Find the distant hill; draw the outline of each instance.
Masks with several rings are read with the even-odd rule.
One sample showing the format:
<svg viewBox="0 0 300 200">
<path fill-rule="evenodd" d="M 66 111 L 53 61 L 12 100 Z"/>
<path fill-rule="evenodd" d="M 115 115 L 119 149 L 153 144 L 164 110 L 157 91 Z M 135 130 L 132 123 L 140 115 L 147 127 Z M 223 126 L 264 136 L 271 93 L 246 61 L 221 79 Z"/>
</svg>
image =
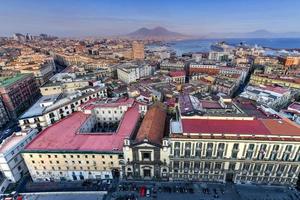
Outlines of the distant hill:
<svg viewBox="0 0 300 200">
<path fill-rule="evenodd" d="M 156 27 L 152 29 L 147 28 L 143 27 L 145 28 L 141 28 L 133 32 L 126 35 L 126 37 L 128 37 L 132 39 L 139 39 L 158 40 L 176 40 L 185 39 L 189 38 L 189 36 L 179 33 L 170 31 L 165 28 L 161 27 Z"/>
<path fill-rule="evenodd" d="M 276 33 L 272 32 L 262 29 L 258 30 L 257 30 L 250 32 L 237 32 L 219 33 L 211 33 L 206 35 L 205 37 L 208 38 L 283 38 L 300 37 L 300 32 L 292 32 Z"/>
</svg>

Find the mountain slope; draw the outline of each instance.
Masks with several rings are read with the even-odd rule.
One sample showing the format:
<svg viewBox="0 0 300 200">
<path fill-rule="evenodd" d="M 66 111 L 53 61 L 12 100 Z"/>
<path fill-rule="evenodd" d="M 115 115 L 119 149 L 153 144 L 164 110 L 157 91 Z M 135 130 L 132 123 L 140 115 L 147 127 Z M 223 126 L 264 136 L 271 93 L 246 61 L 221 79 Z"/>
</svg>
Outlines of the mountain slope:
<svg viewBox="0 0 300 200">
<path fill-rule="evenodd" d="M 128 37 L 132 39 L 141 39 L 158 40 L 170 40 L 183 39 L 189 37 L 183 34 L 170 31 L 162 27 L 157 27 L 152 29 L 145 28 L 141 28 L 133 32 L 126 35 Z"/>
</svg>

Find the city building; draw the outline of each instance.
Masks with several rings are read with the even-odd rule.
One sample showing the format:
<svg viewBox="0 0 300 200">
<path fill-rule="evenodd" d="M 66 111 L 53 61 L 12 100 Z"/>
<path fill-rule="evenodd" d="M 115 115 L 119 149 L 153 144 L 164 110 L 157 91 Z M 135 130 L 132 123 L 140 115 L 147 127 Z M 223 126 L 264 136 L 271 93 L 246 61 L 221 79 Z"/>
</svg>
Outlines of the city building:
<svg viewBox="0 0 300 200">
<path fill-rule="evenodd" d="M 51 125 L 69 115 L 77 111 L 78 107 L 92 99 L 103 98 L 107 97 L 107 90 L 105 86 L 86 86 L 86 87 L 78 89 L 74 91 L 70 92 L 65 90 L 65 86 L 62 90 L 57 89 L 52 92 L 48 91 L 44 88 L 45 92 L 42 93 L 50 92 L 50 95 L 44 95 L 33 105 L 25 112 L 19 117 L 19 125 L 23 131 L 24 130 L 35 128 L 41 130 Z"/>
<path fill-rule="evenodd" d="M 93 81 L 94 79 L 93 77 L 78 75 L 74 73 L 61 73 L 54 75 L 47 83 L 43 85 L 40 89 L 42 95 L 52 95 L 59 94 L 63 92 L 66 93 L 70 93 L 82 88 L 88 87 L 90 85 L 90 81 Z"/>
<path fill-rule="evenodd" d="M 279 62 L 283 64 L 286 67 L 288 67 L 300 65 L 300 56 L 291 56 L 287 55 L 289 56 L 282 56 L 278 57 Z"/>
<path fill-rule="evenodd" d="M 185 78 L 186 76 L 185 71 L 171 71 L 169 74 L 169 75 L 172 79 L 173 82 L 179 84 L 184 84 L 185 82 Z"/>
<path fill-rule="evenodd" d="M 276 84 L 284 87 L 288 87 L 292 89 L 300 89 L 300 79 L 296 77 L 287 77 L 282 76 L 280 77 L 272 75 L 258 74 L 252 74 L 250 78 L 250 83 L 254 85 L 274 85 Z"/>
<path fill-rule="evenodd" d="M 125 139 L 123 148 L 125 165 L 123 171 L 124 169 L 124 174 L 123 178 L 132 179 L 163 179 L 168 177 L 169 167 L 168 159 L 169 153 L 169 148 L 168 141 L 165 137 L 166 111 L 162 104 L 154 104 L 149 110 L 146 114 L 138 131 L 137 134 Z"/>
<path fill-rule="evenodd" d="M 132 56 L 134 60 L 144 60 L 145 58 L 144 48 L 144 44 L 142 42 L 134 41 L 132 44 Z"/>
<path fill-rule="evenodd" d="M 8 115 L 1 99 L 0 97 L 0 128 L 4 126 L 9 120 L 9 116 Z"/>
<path fill-rule="evenodd" d="M 256 86 L 248 85 L 245 89 L 240 95 L 241 97 L 250 99 L 255 101 L 260 104 L 271 107 L 272 108 L 278 110 L 282 107 L 285 106 L 291 101 L 292 97 L 291 92 L 289 89 L 277 86 Z"/>
<path fill-rule="evenodd" d="M 175 62 L 176 61 L 170 61 L 166 60 L 160 63 L 160 68 L 161 70 L 172 71 L 183 71 L 185 67 L 185 66 L 184 62 L 179 61 Z"/>
<path fill-rule="evenodd" d="M 287 109 L 284 109 L 280 110 L 279 114 L 283 115 L 283 117 L 286 117 L 293 121 L 299 125 L 300 125 L 300 103 L 298 102 L 294 102 L 288 106 Z"/>
<path fill-rule="evenodd" d="M 8 180 L 9 182 L 14 183 L 20 180 L 28 171 L 23 159 L 21 155 L 21 152 L 28 143 L 33 140 L 38 133 L 39 132 L 35 129 L 31 129 L 31 130 L 24 132 L 17 132 L 12 135 L 1 142 L 0 147 L 0 169 L 3 174 Z"/>
<path fill-rule="evenodd" d="M 132 99 L 128 99 L 107 99 L 101 100 L 93 99 L 85 104 L 81 105 L 79 110 L 73 113 L 69 116 L 45 129 L 24 149 L 23 156 L 30 173 L 33 181 L 55 181 L 72 180 L 95 179 L 104 179 L 122 176 L 121 166 L 124 164 L 123 147 L 124 139 L 130 137 L 137 130 L 141 114 L 147 111 L 147 107 L 137 103 Z"/>
<path fill-rule="evenodd" d="M 200 118 L 190 117 L 171 122 L 169 141 L 171 146 L 170 157 L 170 179 L 175 180 L 186 180 L 243 183 L 268 184 L 295 185 L 299 177 L 300 165 L 300 127 L 286 119 L 256 119 L 249 117 L 207 117 L 206 119 Z"/>
<path fill-rule="evenodd" d="M 119 65 L 117 68 L 117 73 L 118 79 L 122 81 L 127 84 L 129 84 L 135 82 L 141 78 L 145 77 L 150 76 L 154 73 L 154 68 L 151 66 L 147 64 L 133 63 L 126 63 Z"/>
<path fill-rule="evenodd" d="M 23 112 L 33 104 L 37 98 L 39 94 L 38 88 L 35 80 L 32 74 L 16 74 L 16 75 L 9 77 L 0 77 L 0 94 L 4 105 L 10 117 L 11 118 L 15 119 Z"/>
<path fill-rule="evenodd" d="M 52 57 L 41 54 L 34 53 L 30 53 L 27 55 L 22 55 L 10 62 L 6 64 L 3 68 L 3 70 L 11 70 L 26 74 L 31 72 L 34 76 L 38 86 L 40 86 L 47 82 L 54 73 L 56 69 L 54 61 Z"/>
<path fill-rule="evenodd" d="M 8 187 L 10 183 L 10 181 L 5 177 L 1 171 L 0 172 L 0 194 L 3 194 Z"/>
</svg>

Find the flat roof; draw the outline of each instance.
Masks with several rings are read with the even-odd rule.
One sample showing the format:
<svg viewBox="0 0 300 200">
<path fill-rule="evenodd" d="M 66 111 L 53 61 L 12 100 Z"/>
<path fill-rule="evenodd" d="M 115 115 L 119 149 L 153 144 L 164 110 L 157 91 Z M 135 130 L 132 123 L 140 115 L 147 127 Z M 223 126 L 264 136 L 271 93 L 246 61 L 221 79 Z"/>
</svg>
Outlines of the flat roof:
<svg viewBox="0 0 300 200">
<path fill-rule="evenodd" d="M 12 76 L 6 77 L 1 77 L 0 80 L 0 87 L 6 87 L 20 80 L 29 75 L 28 73 L 24 74 L 19 73 L 17 74 Z"/>
<path fill-rule="evenodd" d="M 183 133 L 188 133 L 211 134 L 224 134 L 262 136 L 300 136 L 300 126 L 292 122 L 287 119 L 256 119 L 252 120 L 232 119 L 188 119 L 182 119 L 182 123 Z"/>
<path fill-rule="evenodd" d="M 300 111 L 300 102 L 294 102 L 288 106 L 288 110 L 291 109 L 295 110 Z"/>
<path fill-rule="evenodd" d="M 183 132 L 186 133 L 210 133 L 215 134 L 213 133 L 236 134 L 268 134 L 270 133 L 268 129 L 264 126 L 262 122 L 258 120 L 229 120 L 223 119 L 225 120 L 209 119 L 182 119 Z"/>
<path fill-rule="evenodd" d="M 80 128 L 90 115 L 86 114 L 82 112 L 76 112 L 49 127 L 45 129 L 30 143 L 26 146 L 25 151 L 97 151 L 106 151 L 110 152 L 115 151 L 122 151 L 123 143 L 124 139 L 131 136 L 135 129 L 140 116 L 138 109 L 138 104 L 135 104 L 127 110 L 124 114 L 121 121 L 118 129 L 115 133 L 111 134 L 112 133 L 107 134 L 103 133 L 99 134 L 91 133 L 79 133 Z"/>
<path fill-rule="evenodd" d="M 22 119 L 27 118 L 35 116 L 39 116 L 43 114 L 43 111 L 47 108 L 40 105 L 43 103 L 47 103 L 53 102 L 54 105 L 56 102 L 56 101 L 61 94 L 59 93 L 60 94 L 48 95 L 43 96 L 34 104 L 18 118 Z"/>
<path fill-rule="evenodd" d="M 3 140 L 1 144 L 0 145 L 0 151 L 1 153 L 5 153 L 6 151 L 10 149 L 16 145 L 25 138 L 28 134 L 25 132 L 15 132 L 14 134 L 7 138 Z"/>
</svg>

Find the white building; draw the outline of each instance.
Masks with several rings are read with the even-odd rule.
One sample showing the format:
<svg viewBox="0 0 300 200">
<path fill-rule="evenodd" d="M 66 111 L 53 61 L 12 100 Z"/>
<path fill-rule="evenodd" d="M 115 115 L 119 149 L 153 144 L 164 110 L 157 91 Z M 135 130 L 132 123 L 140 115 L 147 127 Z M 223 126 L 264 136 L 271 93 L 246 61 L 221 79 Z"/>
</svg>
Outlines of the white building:
<svg viewBox="0 0 300 200">
<path fill-rule="evenodd" d="M 260 104 L 267 106 L 268 106 L 274 109 L 278 109 L 282 106 L 288 103 L 291 99 L 291 92 L 289 89 L 280 87 L 270 86 L 260 86 L 262 87 L 249 85 L 245 89 L 240 95 L 242 97 L 253 100 Z"/>
<path fill-rule="evenodd" d="M 117 67 L 117 73 L 118 79 L 126 83 L 127 84 L 135 82 L 141 78 L 145 77 L 150 76 L 154 73 L 154 68 L 149 65 L 145 64 L 139 65 L 130 63 L 126 63 L 121 65 Z"/>
<path fill-rule="evenodd" d="M 4 140 L 3 141 L 0 145 L 0 168 L 5 177 L 11 182 L 15 183 L 16 182 L 21 179 L 28 170 L 26 166 L 20 153 L 29 142 L 33 140 L 33 138 L 37 135 L 38 131 L 39 130 L 33 129 L 32 129 L 27 132 L 17 132 L 12 135 Z"/>
<path fill-rule="evenodd" d="M 26 130 L 32 128 L 36 128 L 40 130 L 47 127 L 65 117 L 71 114 L 76 111 L 79 106 L 88 101 L 92 99 L 99 98 L 107 97 L 107 92 L 106 87 L 87 87 L 87 88 L 75 91 L 75 92 L 64 94 L 66 93 L 62 93 L 56 94 L 43 96 L 30 108 L 19 118 L 19 124 L 22 130 Z"/>
<path fill-rule="evenodd" d="M 173 71 L 177 71 L 184 70 L 185 65 L 184 63 L 180 61 L 174 62 L 167 61 L 163 61 L 160 65 L 160 69 L 162 70 Z"/>
</svg>

